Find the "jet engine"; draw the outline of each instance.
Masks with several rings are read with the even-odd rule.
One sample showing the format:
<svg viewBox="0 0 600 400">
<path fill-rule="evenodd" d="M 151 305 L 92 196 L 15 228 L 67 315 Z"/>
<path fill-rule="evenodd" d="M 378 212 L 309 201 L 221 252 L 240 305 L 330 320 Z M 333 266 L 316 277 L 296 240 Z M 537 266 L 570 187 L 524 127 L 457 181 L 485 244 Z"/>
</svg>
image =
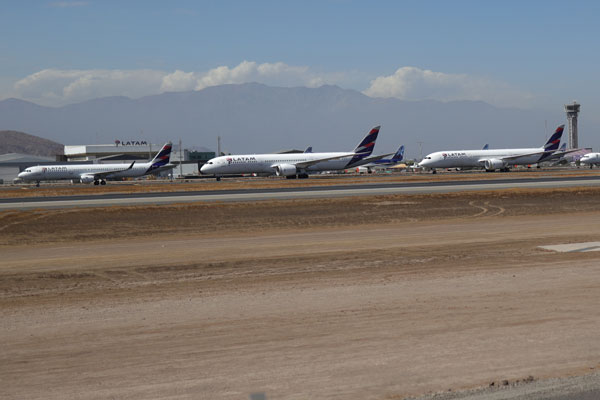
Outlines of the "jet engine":
<svg viewBox="0 0 600 400">
<path fill-rule="evenodd" d="M 81 183 L 92 183 L 94 180 L 94 176 L 90 175 L 81 175 L 80 178 Z"/>
<path fill-rule="evenodd" d="M 274 166 L 275 171 L 277 176 L 287 176 L 285 177 L 296 175 L 297 173 L 297 169 L 295 165 L 287 164 L 279 164 Z"/>
<path fill-rule="evenodd" d="M 484 161 L 484 166 L 487 171 L 493 171 L 497 169 L 502 169 L 506 168 L 506 164 L 503 160 L 497 159 L 488 159 Z"/>
</svg>

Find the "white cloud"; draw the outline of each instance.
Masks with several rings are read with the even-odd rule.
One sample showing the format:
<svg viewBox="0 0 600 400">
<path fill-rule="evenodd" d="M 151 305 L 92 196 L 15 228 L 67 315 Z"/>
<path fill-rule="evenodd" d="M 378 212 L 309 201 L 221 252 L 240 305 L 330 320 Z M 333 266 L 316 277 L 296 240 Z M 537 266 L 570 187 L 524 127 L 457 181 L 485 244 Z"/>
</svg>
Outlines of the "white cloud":
<svg viewBox="0 0 600 400">
<path fill-rule="evenodd" d="M 177 70 L 170 72 L 155 70 L 69 70 L 47 69 L 32 74 L 16 82 L 10 95 L 45 105 L 57 106 L 107 96 L 124 96 L 135 98 L 166 92 L 200 90 L 215 85 L 255 82 L 284 87 L 296 86 L 317 87 L 326 84 L 336 84 L 348 87 L 361 87 L 365 81 L 364 74 L 356 71 L 328 72 L 316 72 L 305 66 L 292 66 L 281 62 L 260 64 L 252 61 L 244 61 L 233 67 L 221 66 L 202 72 Z M 532 95 L 505 84 L 463 74 L 449 74 L 410 67 L 402 67 L 391 76 L 381 76 L 371 81 L 369 86 L 363 93 L 372 97 L 392 97 L 408 100 L 434 99 L 443 101 L 458 100 L 482 100 L 495 105 L 528 106 L 532 101 Z"/>
<path fill-rule="evenodd" d="M 206 87 L 227 84 L 251 82 L 258 82 L 280 86 L 309 86 L 314 77 L 310 72 L 308 67 L 290 66 L 284 63 L 268 63 L 258 64 L 255 62 L 244 61 L 237 66 L 231 69 L 226 66 L 215 68 L 200 76 L 197 82 L 195 89 L 200 90 Z"/>
<path fill-rule="evenodd" d="M 37 72 L 14 83 L 14 96 L 45 105 L 60 105 L 88 100 L 93 98 L 109 96 L 125 96 L 135 98 L 170 91 L 181 91 L 200 90 L 210 86 L 251 82 L 258 82 L 275 86 L 301 86 L 316 87 L 328 83 L 340 83 L 344 78 L 344 74 L 318 74 L 311 72 L 309 68 L 304 66 L 291 66 L 281 62 L 260 64 L 250 61 L 244 61 L 234 67 L 222 66 L 203 72 L 188 72 L 180 70 L 169 72 L 154 70 L 68 70 L 48 69 Z"/>
<path fill-rule="evenodd" d="M 443 101 L 460 100 L 481 100 L 499 106 L 529 106 L 533 99 L 533 95 L 504 83 L 498 82 L 483 78 L 470 76 L 465 74 L 450 74 L 421 69 L 414 67 L 401 67 L 393 75 L 377 77 L 363 93 L 372 97 L 396 98 L 406 100 L 418 100 L 431 99 Z"/>
<path fill-rule="evenodd" d="M 164 73 L 159 71 L 147 70 L 64 70 L 46 69 L 28 76 L 15 83 L 14 90 L 17 96 L 29 100 L 42 104 L 56 105 L 87 100 L 100 97 L 119 95 L 130 97 L 138 97 L 158 92 Z"/>
</svg>

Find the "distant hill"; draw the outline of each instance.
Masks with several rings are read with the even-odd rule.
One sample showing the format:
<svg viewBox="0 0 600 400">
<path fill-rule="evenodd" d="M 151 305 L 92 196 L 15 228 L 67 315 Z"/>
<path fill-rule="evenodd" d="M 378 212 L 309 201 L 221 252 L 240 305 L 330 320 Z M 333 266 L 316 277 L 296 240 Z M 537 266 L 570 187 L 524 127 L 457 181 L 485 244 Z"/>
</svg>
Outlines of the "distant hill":
<svg viewBox="0 0 600 400">
<path fill-rule="evenodd" d="M 372 98 L 357 91 L 334 86 L 285 88 L 248 83 L 216 86 L 197 91 L 165 93 L 136 99 L 124 97 L 106 97 L 60 107 L 43 107 L 27 101 L 12 99 L 0 101 L 0 128 L 24 131 L 70 145 L 107 144 L 116 141 L 143 140 L 161 144 L 169 140 L 176 143 L 181 139 L 184 147 L 203 146 L 217 151 L 217 136 L 221 137 L 222 151 L 240 154 L 270 152 L 291 148 L 302 149 L 312 146 L 315 151 L 351 151 L 367 132 L 376 125 L 383 126 L 374 153 L 393 153 L 402 144 L 406 145 L 406 159 L 439 150 L 480 148 L 487 143 L 493 148 L 541 146 L 549 134 L 566 119 L 562 108 L 554 110 L 528 110 L 496 107 L 480 101 L 404 101 L 396 99 Z M 586 113 L 580 115 L 580 144 L 587 145 L 592 138 L 590 133 L 600 130 L 599 126 L 586 119 Z"/>
<path fill-rule="evenodd" d="M 61 144 L 22 132 L 6 130 L 4 131 L 0 131 L 0 154 L 13 153 L 19 153 L 31 155 L 44 156 L 52 157 L 58 154 L 63 154 L 64 146 Z"/>
</svg>

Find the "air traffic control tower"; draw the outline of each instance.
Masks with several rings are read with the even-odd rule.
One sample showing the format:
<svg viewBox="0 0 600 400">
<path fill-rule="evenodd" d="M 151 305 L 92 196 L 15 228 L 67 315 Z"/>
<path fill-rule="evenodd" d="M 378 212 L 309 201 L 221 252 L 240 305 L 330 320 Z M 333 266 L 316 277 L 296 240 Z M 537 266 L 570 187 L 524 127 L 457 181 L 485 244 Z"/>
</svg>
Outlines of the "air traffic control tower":
<svg viewBox="0 0 600 400">
<path fill-rule="evenodd" d="M 567 104 L 564 106 L 568 121 L 569 127 L 569 143 L 568 147 L 571 149 L 578 148 L 578 139 L 577 122 L 578 114 L 580 110 L 580 105 L 574 101 L 572 104 Z"/>
</svg>

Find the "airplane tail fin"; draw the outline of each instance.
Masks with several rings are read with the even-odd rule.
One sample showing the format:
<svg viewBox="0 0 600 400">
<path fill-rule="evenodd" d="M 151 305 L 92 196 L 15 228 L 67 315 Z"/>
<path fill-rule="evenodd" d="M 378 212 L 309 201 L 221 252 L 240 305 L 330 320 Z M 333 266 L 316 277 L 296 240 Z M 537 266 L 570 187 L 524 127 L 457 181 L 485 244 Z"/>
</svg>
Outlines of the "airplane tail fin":
<svg viewBox="0 0 600 400">
<path fill-rule="evenodd" d="M 404 145 L 401 145 L 397 152 L 396 152 L 392 158 L 392 161 L 397 162 L 398 162 L 402 161 L 404 154 Z"/>
<path fill-rule="evenodd" d="M 564 124 L 559 126 L 553 134 L 544 145 L 544 150 L 545 152 L 549 152 L 556 151 L 559 147 L 561 139 L 564 129 Z"/>
<path fill-rule="evenodd" d="M 483 150 L 488 150 L 489 148 L 489 144 L 485 144 L 482 149 Z"/>
<path fill-rule="evenodd" d="M 151 162 L 151 164 L 147 172 L 150 172 L 166 165 L 169 163 L 172 146 L 172 142 L 166 143 L 156 155 Z"/>
<path fill-rule="evenodd" d="M 376 126 L 378 127 L 373 128 L 356 147 L 353 152 L 359 154 L 363 154 L 366 156 L 370 155 L 373 151 L 375 144 L 380 128 L 380 126 Z"/>
<path fill-rule="evenodd" d="M 312 146 L 309 146 L 309 148 L 308 146 L 304 152 L 305 153 L 312 153 L 313 151 L 313 150 Z"/>
<path fill-rule="evenodd" d="M 561 152 L 565 152 L 566 150 L 567 143 L 565 142 L 560 146 L 559 151 Z"/>
<path fill-rule="evenodd" d="M 353 152 L 356 154 L 352 158 L 347 165 L 347 168 L 351 166 L 355 163 L 372 154 L 378 134 L 381 126 L 377 126 L 370 130 L 370 131 L 356 147 Z"/>
</svg>

